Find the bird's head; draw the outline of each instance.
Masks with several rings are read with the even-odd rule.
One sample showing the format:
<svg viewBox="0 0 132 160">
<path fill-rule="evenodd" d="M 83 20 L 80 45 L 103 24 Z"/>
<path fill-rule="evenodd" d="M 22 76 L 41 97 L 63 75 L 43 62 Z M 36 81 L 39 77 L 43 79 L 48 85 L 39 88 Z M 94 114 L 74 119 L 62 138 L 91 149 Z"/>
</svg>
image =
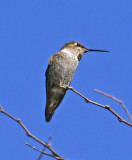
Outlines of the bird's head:
<svg viewBox="0 0 132 160">
<path fill-rule="evenodd" d="M 93 51 L 98 52 L 108 52 L 110 51 L 103 50 L 93 49 L 89 49 L 85 47 L 85 46 L 78 42 L 71 41 L 71 42 L 66 43 L 61 49 L 61 51 L 65 52 L 69 53 L 67 52 L 72 52 L 76 54 L 81 54 L 82 55 L 87 52 Z"/>
</svg>

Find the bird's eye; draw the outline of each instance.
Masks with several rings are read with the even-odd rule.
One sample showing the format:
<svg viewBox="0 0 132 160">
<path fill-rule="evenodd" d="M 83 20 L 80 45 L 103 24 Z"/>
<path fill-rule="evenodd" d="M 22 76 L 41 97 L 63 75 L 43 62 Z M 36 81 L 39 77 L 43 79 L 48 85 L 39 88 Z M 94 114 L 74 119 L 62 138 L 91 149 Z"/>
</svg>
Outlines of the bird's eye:
<svg viewBox="0 0 132 160">
<path fill-rule="evenodd" d="M 76 45 L 79 47 L 81 47 L 81 44 L 77 43 Z"/>
</svg>

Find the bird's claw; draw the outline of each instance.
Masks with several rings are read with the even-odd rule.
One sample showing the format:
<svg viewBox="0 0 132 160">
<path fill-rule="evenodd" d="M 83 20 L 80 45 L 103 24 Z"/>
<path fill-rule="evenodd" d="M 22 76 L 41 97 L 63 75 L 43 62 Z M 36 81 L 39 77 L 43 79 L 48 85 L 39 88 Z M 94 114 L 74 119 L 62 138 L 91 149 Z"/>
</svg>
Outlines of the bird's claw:
<svg viewBox="0 0 132 160">
<path fill-rule="evenodd" d="M 70 87 L 67 85 L 63 86 L 61 86 L 59 87 L 66 89 L 67 91 Z"/>
</svg>

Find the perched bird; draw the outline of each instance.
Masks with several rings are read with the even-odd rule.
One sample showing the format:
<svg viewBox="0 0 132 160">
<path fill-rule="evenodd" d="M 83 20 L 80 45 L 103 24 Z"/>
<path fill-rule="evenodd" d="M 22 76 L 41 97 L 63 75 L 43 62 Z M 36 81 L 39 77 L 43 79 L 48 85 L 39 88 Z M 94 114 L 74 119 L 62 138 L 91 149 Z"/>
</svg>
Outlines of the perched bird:
<svg viewBox="0 0 132 160">
<path fill-rule="evenodd" d="M 65 87 L 69 86 L 72 80 L 73 76 L 80 61 L 84 53 L 92 51 L 103 52 L 109 52 L 104 50 L 89 49 L 83 46 L 81 43 L 72 41 L 73 42 L 66 43 L 60 50 L 60 51 L 52 56 L 51 57 L 49 61 L 48 67 L 45 74 L 46 76 L 46 100 L 45 117 L 47 122 L 49 122 L 51 119 L 55 111 L 60 104 L 63 99 L 65 95 L 67 90 Z"/>
</svg>

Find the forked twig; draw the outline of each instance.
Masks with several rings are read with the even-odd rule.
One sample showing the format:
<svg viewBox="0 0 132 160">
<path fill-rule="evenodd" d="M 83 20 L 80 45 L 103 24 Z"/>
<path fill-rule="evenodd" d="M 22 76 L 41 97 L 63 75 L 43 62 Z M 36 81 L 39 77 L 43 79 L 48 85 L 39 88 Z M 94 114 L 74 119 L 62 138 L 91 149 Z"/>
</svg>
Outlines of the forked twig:
<svg viewBox="0 0 132 160">
<path fill-rule="evenodd" d="M 73 88 L 73 87 L 66 86 L 66 87 L 61 86 L 61 88 L 68 89 L 74 92 L 83 98 L 84 98 L 84 100 L 88 103 L 90 103 L 98 106 L 108 110 L 114 115 L 118 118 L 119 122 L 122 122 L 130 126 L 131 128 L 132 126 L 132 124 L 125 120 L 120 116 L 113 110 L 112 110 L 110 106 L 106 105 L 103 105 L 96 102 L 92 101 L 84 96 Z"/>
<path fill-rule="evenodd" d="M 47 142 L 46 143 L 46 144 L 51 146 L 51 143 L 50 142 L 52 138 L 52 136 L 50 135 Z M 37 160 L 41 160 L 41 159 L 43 155 L 43 153 L 41 153 Z M 44 152 L 46 148 L 45 146 L 42 151 Z"/>
<path fill-rule="evenodd" d="M 22 120 L 18 119 L 15 118 L 11 115 L 5 111 L 4 110 L 0 104 L 0 109 L 1 113 L 3 113 L 15 121 L 18 122 L 18 123 L 25 131 L 28 137 L 29 136 L 30 137 L 44 146 L 51 151 L 54 156 L 54 158 L 58 159 L 59 158 L 62 160 L 66 160 L 62 157 L 51 148 L 52 147 L 48 145 L 43 142 L 33 135 L 32 135 L 21 121 Z"/>
<path fill-rule="evenodd" d="M 120 104 L 121 104 L 121 105 L 130 119 L 132 122 L 132 116 L 124 104 L 123 101 L 122 101 L 118 99 L 112 95 L 106 93 L 96 89 L 94 91 L 107 97 L 111 98 Z"/>
<path fill-rule="evenodd" d="M 33 146 L 27 143 L 25 143 L 25 144 L 33 149 L 38 151 L 42 154 L 52 157 L 58 159 L 58 158 L 53 155 L 52 155 L 40 150 Z"/>
<path fill-rule="evenodd" d="M 36 150 L 42 153 L 43 154 L 44 154 L 57 159 L 58 160 L 66 160 L 58 154 L 47 144 L 43 142 L 30 133 L 28 130 L 21 121 L 20 119 L 17 119 L 12 116 L 5 111 L 3 109 L 1 105 L 0 108 L 1 113 L 3 113 L 15 121 L 18 122 L 18 123 L 25 131 L 27 135 L 28 136 L 35 140 L 44 146 L 52 152 L 52 155 L 38 149 L 32 146 L 27 143 L 25 144 Z M 80 96 L 88 103 L 90 103 L 98 106 L 108 110 L 114 115 L 118 118 L 119 122 L 122 122 L 130 126 L 131 128 L 132 126 L 132 124 L 125 120 L 120 116 L 113 110 L 112 110 L 110 106 L 106 105 L 103 105 L 96 102 L 92 101 L 84 96 L 73 88 L 68 86 L 69 87 L 62 87 L 64 86 L 60 87 L 65 89 L 69 90 L 68 89 L 74 92 Z M 122 102 L 118 100 L 119 104 L 120 103 Z M 114 98 L 112 97 L 113 99 L 117 99 L 114 97 Z"/>
</svg>

